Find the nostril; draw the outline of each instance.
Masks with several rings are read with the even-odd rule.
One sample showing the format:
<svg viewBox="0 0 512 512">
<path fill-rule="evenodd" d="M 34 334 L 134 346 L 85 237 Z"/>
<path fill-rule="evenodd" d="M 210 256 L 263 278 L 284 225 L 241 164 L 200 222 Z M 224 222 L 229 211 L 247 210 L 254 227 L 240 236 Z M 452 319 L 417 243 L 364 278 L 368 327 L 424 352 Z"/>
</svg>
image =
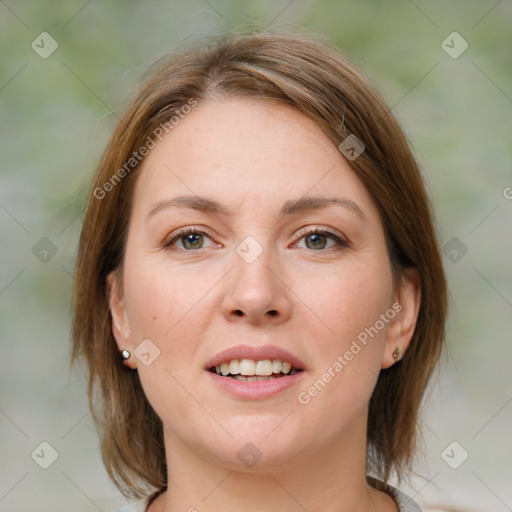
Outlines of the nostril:
<svg viewBox="0 0 512 512">
<path fill-rule="evenodd" d="M 275 310 L 271 310 L 267 313 L 271 316 L 275 316 L 279 313 Z"/>
</svg>

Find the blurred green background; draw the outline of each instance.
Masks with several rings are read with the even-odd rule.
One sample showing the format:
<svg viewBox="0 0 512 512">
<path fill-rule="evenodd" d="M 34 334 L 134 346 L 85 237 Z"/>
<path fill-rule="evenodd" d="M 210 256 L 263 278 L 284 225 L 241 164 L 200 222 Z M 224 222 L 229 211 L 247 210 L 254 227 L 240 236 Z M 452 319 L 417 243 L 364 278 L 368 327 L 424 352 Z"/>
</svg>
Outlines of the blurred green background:
<svg viewBox="0 0 512 512">
<path fill-rule="evenodd" d="M 0 471 L 0 511 L 108 511 L 126 502 L 107 479 L 99 454 L 97 433 L 88 411 L 83 370 L 76 368 L 69 374 L 70 287 L 85 195 L 93 172 L 122 107 L 140 84 L 143 71 L 156 59 L 194 38 L 221 33 L 251 22 L 277 29 L 321 34 L 329 38 L 373 79 L 403 126 L 419 159 L 432 199 L 450 287 L 450 314 L 447 332 L 447 350 L 425 409 L 423 458 L 418 463 L 418 476 L 403 488 L 427 510 L 444 510 L 441 505 L 476 511 L 512 511 L 512 377 L 511 373 L 512 253 L 512 128 L 512 7 L 511 1 L 408 1 L 260 0 L 237 2 L 233 0 L 149 1 L 27 1 L 5 0 L 0 2 L 0 106 L 1 124 L 0 227 L 1 233 L 0 304 L 0 445 L 2 464 Z M 59 454 L 49 468 L 43 469 L 37 456 L 44 440 Z M 445 462 L 447 446 L 459 461 L 468 453 L 468 459 L 455 469 Z"/>
</svg>

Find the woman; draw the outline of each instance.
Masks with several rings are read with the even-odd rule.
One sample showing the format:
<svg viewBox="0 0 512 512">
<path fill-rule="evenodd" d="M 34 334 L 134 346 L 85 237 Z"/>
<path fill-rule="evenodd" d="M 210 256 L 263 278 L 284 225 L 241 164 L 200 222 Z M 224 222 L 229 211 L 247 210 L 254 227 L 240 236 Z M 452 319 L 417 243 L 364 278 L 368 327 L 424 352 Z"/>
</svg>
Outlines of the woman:
<svg viewBox="0 0 512 512">
<path fill-rule="evenodd" d="M 447 304 L 446 283 L 429 200 L 417 165 L 398 123 L 371 83 L 336 51 L 310 37 L 275 33 L 253 33 L 213 39 L 173 56 L 150 77 L 123 115 L 97 169 L 83 224 L 77 261 L 74 297 L 74 357 L 83 356 L 89 367 L 89 403 L 101 396 L 104 414 L 95 416 L 102 429 L 102 452 L 107 471 L 124 495 L 140 500 L 124 510 L 157 512 L 194 511 L 420 511 L 414 501 L 386 483 L 392 474 L 404 478 L 414 457 L 419 405 L 442 348 Z"/>
</svg>

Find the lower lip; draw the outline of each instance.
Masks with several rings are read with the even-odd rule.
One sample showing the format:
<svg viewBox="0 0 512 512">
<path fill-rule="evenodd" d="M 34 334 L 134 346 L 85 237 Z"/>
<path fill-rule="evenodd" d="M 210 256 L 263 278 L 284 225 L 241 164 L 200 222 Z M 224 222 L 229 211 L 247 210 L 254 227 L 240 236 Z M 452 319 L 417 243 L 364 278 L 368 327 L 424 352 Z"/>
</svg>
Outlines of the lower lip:
<svg viewBox="0 0 512 512">
<path fill-rule="evenodd" d="M 224 391 L 238 398 L 253 400 L 269 398 L 292 387 L 302 378 L 305 371 L 303 370 L 291 376 L 285 376 L 263 381 L 242 381 L 232 378 L 220 376 L 208 370 L 206 370 L 213 382 Z"/>
</svg>

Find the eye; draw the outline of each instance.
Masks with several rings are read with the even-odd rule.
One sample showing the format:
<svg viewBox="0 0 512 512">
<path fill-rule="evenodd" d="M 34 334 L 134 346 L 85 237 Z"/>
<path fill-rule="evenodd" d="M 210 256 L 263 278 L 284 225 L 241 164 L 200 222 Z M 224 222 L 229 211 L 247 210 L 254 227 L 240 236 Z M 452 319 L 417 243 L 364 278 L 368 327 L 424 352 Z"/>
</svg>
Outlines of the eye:
<svg viewBox="0 0 512 512">
<path fill-rule="evenodd" d="M 188 227 L 190 228 L 184 228 L 172 234 L 170 239 L 166 240 L 163 245 L 164 248 L 173 249 L 174 243 L 181 243 L 183 247 L 178 247 L 179 250 L 191 251 L 204 248 L 204 237 L 211 239 L 206 232 Z"/>
<path fill-rule="evenodd" d="M 326 249 L 337 248 L 349 248 L 349 243 L 334 233 L 327 230 L 321 230 L 316 228 L 314 229 L 308 229 L 302 230 L 299 234 L 301 235 L 301 239 L 305 239 L 306 248 L 312 249 L 317 251 Z M 332 242 L 331 246 L 327 247 L 329 241 Z"/>
<path fill-rule="evenodd" d="M 189 252 L 201 249 L 206 248 L 204 240 L 207 239 L 212 240 L 208 233 L 192 227 L 188 227 L 179 230 L 172 234 L 169 239 L 163 243 L 163 247 L 172 250 L 176 249 Z M 318 251 L 340 248 L 349 248 L 349 243 L 333 232 L 316 228 L 314 229 L 305 229 L 300 232 L 300 240 L 305 239 L 306 248 Z M 174 247 L 179 243 L 181 247 Z"/>
</svg>

